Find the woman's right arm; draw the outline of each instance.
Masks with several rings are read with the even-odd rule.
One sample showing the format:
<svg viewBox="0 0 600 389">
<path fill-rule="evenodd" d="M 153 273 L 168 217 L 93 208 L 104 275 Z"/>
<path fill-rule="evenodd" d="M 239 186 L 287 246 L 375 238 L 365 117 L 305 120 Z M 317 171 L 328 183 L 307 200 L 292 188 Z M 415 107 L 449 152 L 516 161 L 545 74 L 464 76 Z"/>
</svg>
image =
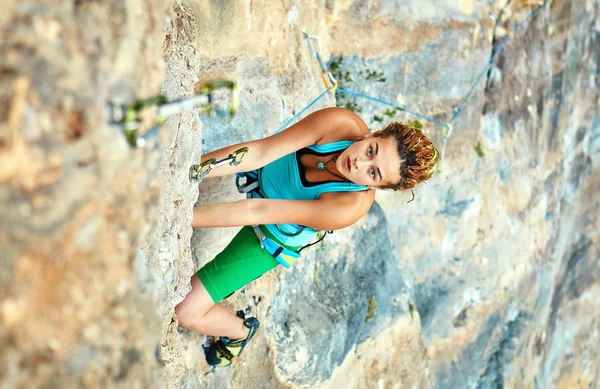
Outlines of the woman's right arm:
<svg viewBox="0 0 600 389">
<path fill-rule="evenodd" d="M 346 192 L 326 193 L 316 200 L 286 200 L 254 198 L 225 203 L 217 203 L 195 208 L 191 227 L 197 228 L 212 227 L 229 227 L 262 224 L 276 224 L 289 223 L 307 226 L 322 230 L 336 230 L 351 225 L 365 215 L 373 203 L 374 197 L 374 191 L 364 192 Z"/>
<path fill-rule="evenodd" d="M 343 108 L 334 107 L 320 110 L 309 115 L 297 123 L 278 133 L 263 139 L 246 142 L 226 147 L 209 153 L 202 156 L 201 163 L 213 157 L 218 160 L 226 158 L 230 154 L 243 147 L 248 147 L 248 153 L 238 166 L 224 165 L 210 172 L 210 177 L 218 177 L 258 169 L 286 155 L 303 148 L 323 141 L 327 142 L 337 140 L 350 139 L 360 134 L 368 133 L 368 129 L 362 120 L 354 113 Z"/>
</svg>

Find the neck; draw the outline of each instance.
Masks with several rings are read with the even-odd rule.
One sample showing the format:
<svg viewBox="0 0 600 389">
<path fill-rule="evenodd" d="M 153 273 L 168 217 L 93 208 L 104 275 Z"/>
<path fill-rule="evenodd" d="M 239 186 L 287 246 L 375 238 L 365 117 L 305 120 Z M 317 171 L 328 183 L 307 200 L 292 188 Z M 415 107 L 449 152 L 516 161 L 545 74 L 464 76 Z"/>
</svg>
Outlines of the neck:
<svg viewBox="0 0 600 389">
<path fill-rule="evenodd" d="M 330 170 L 328 166 L 329 163 L 333 161 L 335 164 L 340 154 L 341 156 L 341 152 L 335 154 L 330 160 L 325 163 L 325 170 L 331 174 L 339 178 L 343 181 L 348 181 L 348 179 L 338 174 L 339 172 L 336 173 L 336 172 Z"/>
<path fill-rule="evenodd" d="M 331 171 L 327 168 L 325 169 L 331 174 L 339 178 L 343 181 L 345 182 L 349 182 L 350 181 L 346 178 L 337 174 L 336 173 Z"/>
</svg>

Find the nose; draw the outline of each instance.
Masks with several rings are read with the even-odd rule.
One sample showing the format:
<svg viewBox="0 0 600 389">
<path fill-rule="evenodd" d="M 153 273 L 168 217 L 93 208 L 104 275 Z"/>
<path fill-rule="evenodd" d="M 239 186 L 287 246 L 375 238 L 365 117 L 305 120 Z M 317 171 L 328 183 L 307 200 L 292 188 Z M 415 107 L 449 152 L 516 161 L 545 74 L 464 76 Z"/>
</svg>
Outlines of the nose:
<svg viewBox="0 0 600 389">
<path fill-rule="evenodd" d="M 365 163 L 367 161 L 364 161 L 357 157 L 357 158 L 354 159 L 354 168 L 357 170 L 361 168 Z"/>
</svg>

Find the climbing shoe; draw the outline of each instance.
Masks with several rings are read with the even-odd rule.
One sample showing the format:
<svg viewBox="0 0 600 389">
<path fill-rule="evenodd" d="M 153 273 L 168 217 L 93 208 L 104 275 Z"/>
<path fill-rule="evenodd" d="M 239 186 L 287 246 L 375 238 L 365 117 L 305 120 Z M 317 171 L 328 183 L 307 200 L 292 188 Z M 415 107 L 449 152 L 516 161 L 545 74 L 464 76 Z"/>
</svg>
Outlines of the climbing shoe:
<svg viewBox="0 0 600 389">
<path fill-rule="evenodd" d="M 209 365 L 216 367 L 225 367 L 229 365 L 238 358 L 246 345 L 255 334 L 260 324 L 258 320 L 255 317 L 245 318 L 243 311 L 238 311 L 236 315 L 244 320 L 243 325 L 249 329 L 248 335 L 242 339 L 232 340 L 226 337 L 222 337 L 217 341 L 208 346 L 204 346 L 204 351 L 206 359 Z"/>
</svg>

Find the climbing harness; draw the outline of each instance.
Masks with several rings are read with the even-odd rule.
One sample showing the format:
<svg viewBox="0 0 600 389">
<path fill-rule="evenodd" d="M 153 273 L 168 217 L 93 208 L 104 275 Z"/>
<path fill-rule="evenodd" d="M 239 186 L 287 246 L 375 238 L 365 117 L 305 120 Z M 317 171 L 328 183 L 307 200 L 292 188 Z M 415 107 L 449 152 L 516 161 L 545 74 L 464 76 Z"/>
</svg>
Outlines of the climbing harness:
<svg viewBox="0 0 600 389">
<path fill-rule="evenodd" d="M 237 150 L 224 159 L 218 160 L 214 158 L 209 159 L 199 164 L 192 165 L 189 170 L 189 178 L 191 183 L 201 183 L 204 177 L 210 173 L 212 169 L 228 164 L 232 166 L 238 166 L 246 155 L 248 151 L 248 147 L 244 147 Z"/>
<path fill-rule="evenodd" d="M 315 242 L 304 245 L 296 251 L 287 248 L 281 245 L 274 240 L 266 236 L 262 229 L 257 224 L 252 227 L 262 247 L 282 265 L 287 268 L 291 267 L 301 255 L 301 251 L 322 241 L 327 234 L 333 233 L 333 231 L 325 231 L 321 237 Z M 258 177 L 260 173 L 257 169 L 255 171 L 236 173 L 236 186 L 240 194 L 245 194 L 248 199 L 253 198 L 252 194 L 254 193 L 261 198 L 265 198 L 261 190 Z M 277 224 L 277 229 L 283 234 L 289 236 L 294 236 L 299 234 L 305 229 L 310 227 L 297 225 L 298 231 L 292 234 L 284 232 Z M 245 179 L 245 183 L 241 183 L 240 179 Z"/>
<path fill-rule="evenodd" d="M 296 261 L 301 255 L 300 252 L 293 251 L 280 245 L 273 240 L 267 237 L 257 224 L 252 227 L 260 242 L 261 247 L 263 248 L 281 264 L 286 268 L 290 268 Z"/>
<path fill-rule="evenodd" d="M 333 234 L 333 231 L 331 230 L 325 230 L 327 231 L 322 231 L 323 235 L 316 240 L 315 242 L 305 245 L 298 250 L 298 252 L 300 252 L 305 249 L 312 246 L 317 244 L 323 240 L 326 236 L 328 234 Z"/>
<path fill-rule="evenodd" d="M 233 115 L 236 111 L 239 105 L 239 90 L 236 82 L 226 80 L 214 80 L 203 84 L 200 88 L 198 94 L 188 98 L 184 98 L 169 102 L 165 95 L 160 95 L 142 100 L 137 101 L 133 104 L 129 106 L 121 105 L 116 105 L 111 102 L 107 103 L 107 110 L 108 120 L 110 124 L 122 130 L 129 144 L 133 147 L 141 148 L 145 146 L 148 140 L 156 135 L 167 117 L 184 111 L 193 109 L 197 106 L 203 106 L 207 112 L 211 112 L 213 100 L 213 92 L 219 89 L 228 89 L 230 92 L 230 101 L 229 114 Z M 142 111 L 151 107 L 156 107 L 157 111 L 157 117 L 154 126 L 142 135 L 139 134 L 141 124 L 140 115 Z"/>
<path fill-rule="evenodd" d="M 259 239 L 261 248 L 263 248 L 281 264 L 285 267 L 288 268 L 295 263 L 300 256 L 300 250 L 297 252 L 289 249 L 280 245 L 270 238 L 265 235 L 265 234 L 258 225 L 253 225 L 252 227 L 258 239 Z M 252 198 L 252 194 L 255 193 L 261 198 L 266 197 L 261 193 L 258 177 L 260 171 L 256 170 L 254 171 L 238 173 L 236 175 L 236 186 L 240 194 L 245 194 L 248 199 Z M 239 180 L 245 178 L 246 181 L 243 185 Z"/>
<path fill-rule="evenodd" d="M 491 68 L 495 56 L 512 32 L 519 28 L 548 4 L 549 0 L 545 0 L 543 4 L 539 5 L 526 20 L 516 25 L 496 46 L 487 65 L 483 69 L 449 121 L 445 123 L 406 108 L 406 107 L 363 94 L 340 88 L 337 80 L 327 68 L 322 59 L 320 38 L 313 35 L 303 34 L 309 46 L 310 51 L 317 61 L 321 70 L 321 77 L 326 89 L 303 109 L 282 125 L 275 133 L 281 132 L 329 92 L 338 92 L 372 100 L 395 108 L 435 124 L 443 128 L 443 138 L 439 161 L 435 169 L 441 173 L 447 143 L 454 130 L 453 123 L 462 110 L 487 71 Z M 279 244 L 267 236 L 259 226 L 255 225 L 253 229 L 263 248 L 285 267 L 289 268 L 300 256 L 300 251 L 321 241 L 331 231 L 327 231 L 315 242 L 304 246 L 297 251 L 291 250 Z M 190 167 L 189 178 L 192 183 L 199 183 L 214 168 L 227 164 L 238 166 L 249 149 L 243 147 L 222 160 L 210 159 L 200 164 Z M 260 190 L 259 178 L 260 170 L 236 173 L 236 184 L 239 193 L 246 194 L 248 198 L 252 198 L 252 193 L 257 193 L 259 197 L 264 197 Z M 137 121 L 138 110 L 149 104 L 144 101 L 132 108 L 132 120 L 126 113 L 124 122 Z M 202 89 L 201 93 L 209 97 L 206 103 L 195 103 L 191 106 L 201 104 L 208 105 L 210 101 L 210 86 L 208 90 Z M 159 99 L 150 103 L 160 106 L 167 104 L 165 98 L 159 95 Z M 139 146 L 135 133 L 127 137 L 132 145 Z M 234 112 L 238 104 L 236 96 L 235 102 L 232 106 L 230 113 Z M 239 183 L 241 178 L 247 179 L 244 184 Z M 297 234 L 307 227 L 298 226 L 300 230 Z M 237 90 L 234 83 L 231 90 Z M 316 42 L 317 50 L 312 43 Z M 280 232 L 285 233 L 277 226 Z M 135 109 L 139 104 L 141 108 Z"/>
</svg>

